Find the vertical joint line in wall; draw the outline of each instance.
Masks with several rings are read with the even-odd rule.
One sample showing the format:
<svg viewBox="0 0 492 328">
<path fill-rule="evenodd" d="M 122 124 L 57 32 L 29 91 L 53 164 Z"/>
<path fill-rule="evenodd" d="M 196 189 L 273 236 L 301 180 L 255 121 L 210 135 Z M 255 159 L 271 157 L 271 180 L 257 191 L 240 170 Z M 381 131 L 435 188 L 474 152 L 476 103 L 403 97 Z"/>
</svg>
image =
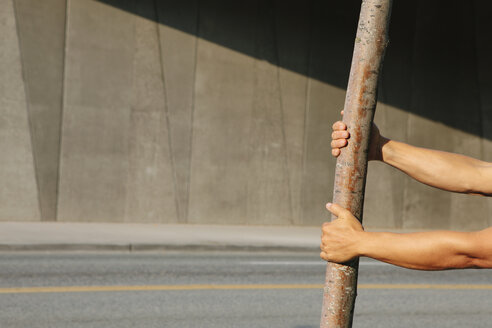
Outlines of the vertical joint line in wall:
<svg viewBox="0 0 492 328">
<path fill-rule="evenodd" d="M 68 39 L 68 26 L 69 12 L 70 0 L 65 0 L 65 14 L 64 39 L 63 52 L 62 81 L 61 90 L 59 126 L 59 135 L 58 158 L 58 165 L 56 179 L 56 185 L 55 218 L 56 222 L 58 220 L 60 191 L 61 179 L 61 173 L 62 151 L 62 139 L 63 135 L 62 131 L 63 127 L 63 122 L 65 103 L 66 66 L 66 58 Z"/>
<path fill-rule="evenodd" d="M 195 102 L 196 80 L 197 66 L 198 56 L 199 35 L 200 1 L 196 0 L 195 3 L 196 8 L 195 35 L 194 61 L 193 72 L 193 84 L 191 97 L 190 130 L 189 142 L 188 171 L 188 177 L 186 187 L 187 202 L 184 205 L 182 221 L 188 222 L 188 218 L 190 199 L 191 183 L 192 179 L 191 178 L 192 172 L 191 167 L 193 152 L 192 148 L 193 146 L 194 124 L 195 108 Z"/>
<path fill-rule="evenodd" d="M 286 173 L 288 192 L 288 197 L 290 217 L 290 223 L 295 225 L 296 221 L 296 213 L 294 213 L 293 199 L 292 192 L 292 186 L 290 170 L 289 165 L 289 157 L 285 127 L 284 108 L 283 104 L 282 89 L 280 74 L 280 63 L 279 44 L 277 34 L 278 31 L 277 26 L 277 8 L 275 5 L 274 0 L 271 0 L 272 15 L 273 39 L 275 55 L 275 59 L 277 63 L 276 67 L 278 90 L 280 113 L 281 129 L 284 154 L 284 163 L 283 161 L 284 171 Z"/>
<path fill-rule="evenodd" d="M 314 25 L 313 21 L 314 5 L 314 0 L 311 1 L 309 16 L 309 24 L 308 49 L 306 67 L 306 76 L 305 101 L 304 116 L 303 129 L 302 152 L 302 157 L 301 180 L 301 194 L 300 205 L 299 207 L 303 213 L 304 200 L 305 198 L 304 193 L 306 162 L 307 137 L 308 121 L 308 117 L 310 105 L 311 81 L 311 67 L 313 52 L 312 46 L 313 42 Z"/>
<path fill-rule="evenodd" d="M 38 171 L 37 160 L 37 153 L 36 148 L 34 143 L 33 128 L 33 124 L 31 116 L 29 96 L 29 87 L 27 81 L 27 69 L 24 64 L 25 64 L 25 60 L 24 55 L 22 50 L 21 33 L 19 27 L 19 17 L 17 5 L 17 0 L 12 0 L 13 8 L 14 12 L 15 26 L 17 35 L 19 55 L 20 55 L 20 61 L 21 71 L 24 88 L 24 93 L 29 132 L 31 148 L 31 153 L 33 161 L 33 167 L 36 185 L 38 205 L 38 209 L 41 222 L 45 219 L 41 204 L 41 191 Z"/>
<path fill-rule="evenodd" d="M 253 99 L 250 103 L 250 117 L 248 129 L 248 135 L 249 137 L 247 143 L 248 144 L 247 151 L 247 158 L 250 159 L 252 158 L 253 147 L 251 147 L 253 135 L 252 130 L 254 125 L 253 121 L 254 121 L 256 106 L 256 95 L 258 83 L 257 65 L 259 49 L 257 36 L 260 16 L 260 0 L 256 0 L 256 8 L 255 15 L 253 21 L 252 36 L 253 53 L 254 55 L 252 59 L 253 63 L 253 74 L 254 78 L 253 91 Z M 247 179 L 245 188 L 246 200 L 243 207 L 246 218 L 249 218 L 251 215 L 251 207 L 250 205 L 251 201 L 249 192 L 251 188 L 251 179 Z M 252 161 L 248 161 L 248 169 L 251 162 Z M 258 217 L 255 215 L 255 219 Z"/>
<path fill-rule="evenodd" d="M 480 129 L 481 138 L 480 147 L 480 151 L 481 159 L 485 159 L 485 148 L 486 136 L 485 132 L 486 130 L 485 123 L 486 125 L 485 118 L 486 120 L 485 110 L 483 106 L 482 95 L 483 90 L 481 89 L 480 78 L 480 58 L 478 46 L 478 42 L 477 31 L 479 31 L 479 21 L 477 13 L 476 2 L 471 2 L 472 10 L 472 14 L 475 22 L 474 27 L 474 45 L 476 68 L 475 70 L 476 72 L 475 76 L 477 85 L 478 98 L 478 102 L 480 117 L 481 124 Z M 490 213 L 492 212 L 492 202 L 489 201 L 487 205 Z M 492 216 L 489 215 L 488 225 L 492 225 Z"/>
<path fill-rule="evenodd" d="M 180 220 L 181 210 L 180 208 L 178 191 L 177 184 L 177 177 L 175 161 L 173 147 L 171 130 L 170 129 L 169 111 L 168 106 L 168 98 L 166 86 L 163 59 L 163 54 L 161 42 L 162 42 L 160 30 L 159 25 L 160 24 L 157 0 L 154 0 L 154 7 L 156 22 L 156 29 L 158 41 L 159 59 L 160 59 L 161 77 L 162 82 L 164 97 L 164 113 L 166 122 L 168 141 L 168 146 L 171 162 L 172 175 L 173 179 L 174 194 L 176 213 L 179 222 Z M 160 117 L 162 118 L 162 114 Z"/>
<path fill-rule="evenodd" d="M 485 113 L 483 108 L 481 87 L 480 80 L 479 71 L 480 65 L 479 60 L 478 39 L 477 34 L 479 23 L 477 17 L 476 5 L 473 1 L 470 3 L 473 19 L 475 23 L 474 26 L 473 45 L 475 61 L 475 75 L 477 91 L 478 96 L 477 97 L 478 106 L 480 118 L 480 131 L 479 131 L 481 139 L 480 146 L 480 155 L 482 159 L 485 155 L 484 152 L 485 126 Z"/>
<path fill-rule="evenodd" d="M 412 42 L 412 48 L 410 60 L 410 88 L 409 105 L 410 109 L 414 108 L 415 73 L 415 59 L 417 50 L 418 28 L 418 20 L 419 8 L 422 3 L 418 2 L 415 11 L 415 20 L 413 29 L 414 31 Z M 406 207 L 406 202 L 408 199 L 408 192 L 409 178 L 406 176 L 404 176 L 404 184 L 402 196 L 402 213 L 400 221 L 396 228 L 404 228 L 402 223 L 407 221 L 405 216 L 407 212 Z M 405 138 L 404 142 L 408 142 L 409 137 L 410 123 L 410 119 L 411 117 L 409 113 L 407 113 L 408 118 L 405 123 Z"/>
</svg>

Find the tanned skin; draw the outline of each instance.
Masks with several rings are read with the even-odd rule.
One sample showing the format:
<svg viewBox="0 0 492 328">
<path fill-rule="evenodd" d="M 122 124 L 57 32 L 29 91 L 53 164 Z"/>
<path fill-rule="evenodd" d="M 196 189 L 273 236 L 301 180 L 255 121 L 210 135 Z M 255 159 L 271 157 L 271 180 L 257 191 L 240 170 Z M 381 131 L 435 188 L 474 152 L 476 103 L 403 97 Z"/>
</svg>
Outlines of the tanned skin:
<svg viewBox="0 0 492 328">
<path fill-rule="evenodd" d="M 324 223 L 322 229 L 321 258 L 333 262 L 342 263 L 359 256 L 365 256 L 406 268 L 422 270 L 436 270 L 474 268 L 492 268 L 492 227 L 475 232 L 434 231 L 414 233 L 365 232 L 359 221 L 347 210 L 336 204 L 328 203 L 326 208 L 338 218 L 331 222 Z M 485 196 L 492 196 L 492 164 L 462 155 L 416 147 L 383 137 L 377 127 L 373 124 L 369 155 L 369 160 L 378 160 L 397 168 L 419 182 L 447 191 Z M 350 141 L 350 134 L 343 122 L 339 121 L 334 123 L 331 144 L 333 156 L 338 157 L 342 150 Z"/>
</svg>

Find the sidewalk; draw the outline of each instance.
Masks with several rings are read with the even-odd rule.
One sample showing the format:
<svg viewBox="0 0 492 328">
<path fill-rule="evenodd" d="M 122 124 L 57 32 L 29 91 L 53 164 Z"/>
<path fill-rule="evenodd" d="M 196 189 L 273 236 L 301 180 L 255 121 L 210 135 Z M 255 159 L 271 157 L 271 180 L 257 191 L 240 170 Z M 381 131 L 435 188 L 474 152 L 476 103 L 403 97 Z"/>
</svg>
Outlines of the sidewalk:
<svg viewBox="0 0 492 328">
<path fill-rule="evenodd" d="M 158 224 L 95 223 L 22 222 L 21 222 L 0 222 L 0 251 L 122 251 L 127 252 L 150 251 L 187 250 L 262 251 L 318 251 L 321 231 L 318 227 L 253 226 L 196 225 Z"/>
</svg>

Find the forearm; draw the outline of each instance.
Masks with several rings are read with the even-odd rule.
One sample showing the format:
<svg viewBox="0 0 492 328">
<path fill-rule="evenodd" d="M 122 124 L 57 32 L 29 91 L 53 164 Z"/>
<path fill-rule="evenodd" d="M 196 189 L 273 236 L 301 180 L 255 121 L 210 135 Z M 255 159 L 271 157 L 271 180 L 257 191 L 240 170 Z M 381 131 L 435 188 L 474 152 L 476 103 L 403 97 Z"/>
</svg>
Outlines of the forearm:
<svg viewBox="0 0 492 328">
<path fill-rule="evenodd" d="M 359 239 L 358 248 L 359 255 L 368 257 L 403 267 L 421 270 L 438 270 L 458 268 L 487 267 L 492 267 L 491 248 L 487 243 L 491 231 L 484 231 L 478 232 L 463 232 L 441 231 L 402 234 L 379 232 L 362 232 Z"/>
<path fill-rule="evenodd" d="M 445 190 L 462 193 L 490 195 L 492 192 L 492 183 L 483 183 L 490 178 L 489 173 L 492 169 L 492 164 L 465 156 L 446 152 L 416 147 L 403 143 L 391 140 L 385 139 L 381 147 L 381 160 L 390 165 L 402 171 L 413 178 L 425 184 Z"/>
</svg>

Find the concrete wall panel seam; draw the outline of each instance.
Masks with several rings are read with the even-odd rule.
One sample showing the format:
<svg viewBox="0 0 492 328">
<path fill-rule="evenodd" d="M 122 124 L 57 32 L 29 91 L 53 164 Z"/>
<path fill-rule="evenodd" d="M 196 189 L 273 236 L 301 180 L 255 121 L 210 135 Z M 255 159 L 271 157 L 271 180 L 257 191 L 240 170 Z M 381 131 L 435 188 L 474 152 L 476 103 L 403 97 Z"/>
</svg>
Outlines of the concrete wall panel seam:
<svg viewBox="0 0 492 328">
<path fill-rule="evenodd" d="M 65 21 L 64 32 L 63 55 L 62 86 L 62 90 L 60 102 L 61 106 L 60 119 L 60 123 L 59 132 L 60 130 L 59 146 L 57 178 L 56 200 L 55 215 L 55 220 L 58 221 L 59 197 L 60 184 L 61 168 L 61 162 L 62 158 L 61 154 L 62 150 L 63 130 L 63 116 L 65 105 L 65 96 L 66 74 L 65 70 L 66 64 L 67 42 L 69 36 L 68 31 L 69 7 L 71 0 L 66 0 L 65 3 L 66 8 L 65 11 Z"/>
<path fill-rule="evenodd" d="M 299 203 L 300 209 L 299 214 L 301 222 L 305 220 L 303 208 L 305 201 L 304 199 L 305 195 L 304 191 L 305 185 L 305 181 L 304 176 L 305 176 L 307 156 L 306 157 L 307 142 L 307 138 L 308 120 L 310 105 L 311 95 L 311 65 L 313 53 L 312 52 L 312 48 L 314 28 L 313 18 L 314 6 L 314 1 L 312 0 L 310 3 L 309 19 L 310 23 L 308 38 L 308 52 L 306 64 L 306 78 L 305 93 L 306 97 L 304 107 L 302 145 L 302 164 L 301 168 L 300 193 Z M 331 202 L 331 199 L 326 200 Z"/>
<path fill-rule="evenodd" d="M 43 215 L 41 207 L 41 193 L 39 181 L 39 174 L 37 169 L 36 149 L 34 148 L 33 125 L 29 108 L 30 106 L 28 99 L 29 99 L 29 92 L 27 82 L 24 55 L 22 51 L 21 42 L 21 34 L 19 29 L 18 20 L 17 0 L 12 0 L 14 12 L 16 31 L 17 33 L 18 45 L 20 56 L 20 65 L 21 67 L 24 92 L 26 103 L 26 112 L 28 120 L 30 143 L 31 147 L 34 172 L 38 205 L 38 210 L 41 216 L 41 220 L 43 219 Z"/>
<path fill-rule="evenodd" d="M 63 123 L 64 117 L 64 111 L 66 104 L 66 88 L 65 88 L 67 81 L 66 68 L 67 62 L 68 40 L 70 35 L 69 30 L 70 8 L 72 0 L 66 0 L 65 23 L 65 28 L 64 33 L 65 37 L 64 42 L 63 65 L 63 75 L 62 88 L 61 107 L 60 128 L 59 151 L 58 163 L 57 186 L 57 193 L 56 210 L 55 217 L 58 222 L 59 217 L 60 195 L 61 186 L 62 166 L 62 158 L 64 127 Z"/>
<path fill-rule="evenodd" d="M 195 107 L 196 85 L 196 81 L 198 57 L 198 53 L 200 30 L 199 31 L 200 23 L 200 7 L 201 1 L 197 0 L 196 3 L 197 8 L 196 21 L 195 44 L 194 55 L 193 78 L 193 84 L 191 104 L 191 113 L 190 122 L 191 128 L 189 142 L 189 153 L 188 158 L 189 158 L 187 170 L 188 172 L 188 176 L 186 192 L 187 196 L 186 204 L 186 208 L 184 214 L 184 219 L 187 223 L 189 219 L 188 214 L 189 216 L 190 193 L 191 189 L 190 187 L 192 179 L 192 171 L 191 166 L 193 159 L 193 136 L 195 116 Z"/>
<path fill-rule="evenodd" d="M 293 181 L 291 181 L 291 172 L 289 166 L 289 157 L 286 133 L 286 127 L 284 109 L 282 86 L 282 81 L 280 77 L 280 55 L 276 16 L 277 18 L 276 12 L 278 9 L 273 0 L 271 6 L 272 7 L 270 20 L 273 33 L 274 52 L 276 76 L 279 91 L 278 94 L 278 98 L 280 113 L 280 124 L 284 157 L 283 168 L 287 174 L 287 178 L 288 198 L 287 200 L 289 208 L 289 217 L 287 219 L 290 224 L 295 224 L 296 220 L 293 209 Z"/>
<path fill-rule="evenodd" d="M 158 39 L 158 45 L 160 61 L 161 75 L 164 96 L 165 102 L 164 101 L 165 124 L 167 127 L 168 149 L 169 149 L 171 160 L 171 166 L 173 182 L 174 190 L 174 199 L 176 208 L 176 212 L 178 216 L 178 220 L 180 220 L 181 211 L 178 196 L 176 170 L 175 157 L 173 149 L 172 137 L 171 130 L 171 126 L 169 120 L 168 97 L 166 87 L 165 74 L 165 70 L 163 64 L 164 59 L 163 55 L 162 46 L 162 40 L 160 31 L 159 26 L 159 13 L 157 4 L 157 0 L 154 0 L 154 8 L 156 16 L 157 22 L 155 23 Z M 160 119 L 162 120 L 162 114 Z"/>
<path fill-rule="evenodd" d="M 0 190 L 0 220 L 36 221 L 41 220 L 38 189 L 36 177 L 28 109 L 27 104 L 25 84 L 18 29 L 19 28 L 15 10 L 15 2 L 6 0 L 0 2 L 0 38 L 4 44 L 0 53 L 0 106 L 2 113 L 0 117 L 0 160 L 0 179 L 2 183 Z"/>
<path fill-rule="evenodd" d="M 194 169 L 193 164 L 196 159 L 195 147 L 197 114 L 197 90 L 200 86 L 197 84 L 199 83 L 198 76 L 199 66 L 200 42 L 201 30 L 200 28 L 202 23 L 201 19 L 202 13 L 202 1 L 196 1 L 197 8 L 196 21 L 195 20 L 196 28 L 194 50 L 193 73 L 192 103 L 191 110 L 191 131 L 189 141 L 189 147 L 188 154 L 189 158 L 187 170 L 188 172 L 188 176 L 186 193 L 187 197 L 186 216 L 186 222 L 191 222 L 194 218 L 189 214 L 193 212 L 193 200 L 194 192 L 193 194 Z"/>
</svg>

